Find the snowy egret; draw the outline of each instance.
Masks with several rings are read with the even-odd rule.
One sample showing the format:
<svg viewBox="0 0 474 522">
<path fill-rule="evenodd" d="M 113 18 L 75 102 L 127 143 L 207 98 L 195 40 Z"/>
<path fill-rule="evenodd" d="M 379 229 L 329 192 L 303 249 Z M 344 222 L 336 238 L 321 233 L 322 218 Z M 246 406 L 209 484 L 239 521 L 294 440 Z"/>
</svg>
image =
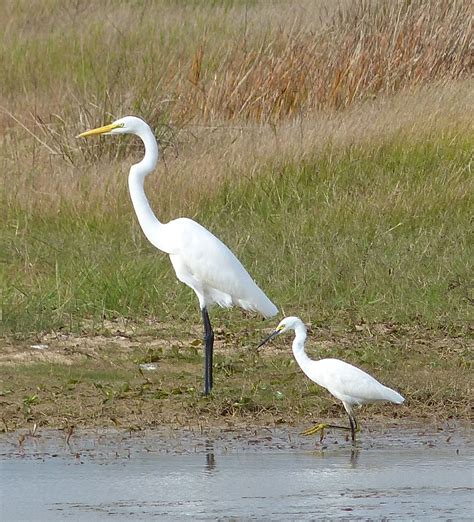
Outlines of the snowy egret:
<svg viewBox="0 0 474 522">
<path fill-rule="evenodd" d="M 295 334 L 292 346 L 293 354 L 301 369 L 312 381 L 325 388 L 335 397 L 341 401 L 349 417 L 350 427 L 337 426 L 326 424 L 318 424 L 304 431 L 302 435 L 310 435 L 320 432 L 321 441 L 324 435 L 324 429 L 328 427 L 351 430 L 352 440 L 355 441 L 355 434 L 359 427 L 352 407 L 359 405 L 381 401 L 388 401 L 398 404 L 404 403 L 404 398 L 397 392 L 383 385 L 374 378 L 360 369 L 341 360 L 329 358 L 315 361 L 309 358 L 305 352 L 304 346 L 307 335 L 306 327 L 298 317 L 287 317 L 280 322 L 275 331 L 260 343 L 260 347 L 276 336 L 293 329 Z"/>
<path fill-rule="evenodd" d="M 138 163 L 131 166 L 128 179 L 130 195 L 140 225 L 147 239 L 158 249 L 168 254 L 178 279 L 193 289 L 198 298 L 204 325 L 205 365 L 204 393 L 209 394 L 213 386 L 212 365 L 214 335 L 207 310 L 213 303 L 223 307 L 239 306 L 246 310 L 255 311 L 266 317 L 274 316 L 277 312 L 277 308 L 256 284 L 240 262 L 225 244 L 198 223 L 188 218 L 179 218 L 166 223 L 161 223 L 152 211 L 144 190 L 144 178 L 155 169 L 159 156 L 158 144 L 149 125 L 139 118 L 132 116 L 126 116 L 108 125 L 81 133 L 78 137 L 97 135 L 134 134 L 142 140 L 145 150 L 144 158 Z"/>
</svg>

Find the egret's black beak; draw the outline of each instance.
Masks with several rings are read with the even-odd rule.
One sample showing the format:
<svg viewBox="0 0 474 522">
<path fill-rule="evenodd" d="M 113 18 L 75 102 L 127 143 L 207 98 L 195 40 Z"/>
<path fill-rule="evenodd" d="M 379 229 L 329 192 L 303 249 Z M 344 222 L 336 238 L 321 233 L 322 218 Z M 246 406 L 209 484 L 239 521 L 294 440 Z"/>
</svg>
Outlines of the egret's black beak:
<svg viewBox="0 0 474 522">
<path fill-rule="evenodd" d="M 276 330 L 273 332 L 258 345 L 257 349 L 258 349 L 275 337 L 280 334 L 280 331 Z"/>
</svg>

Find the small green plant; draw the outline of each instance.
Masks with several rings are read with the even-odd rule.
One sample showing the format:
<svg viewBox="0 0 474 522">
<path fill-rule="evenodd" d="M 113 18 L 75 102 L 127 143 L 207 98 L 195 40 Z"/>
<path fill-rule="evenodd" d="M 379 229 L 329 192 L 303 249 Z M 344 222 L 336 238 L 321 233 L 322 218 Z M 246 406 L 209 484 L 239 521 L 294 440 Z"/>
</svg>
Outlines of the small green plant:
<svg viewBox="0 0 474 522">
<path fill-rule="evenodd" d="M 25 418 L 27 418 L 31 416 L 32 412 L 32 408 L 33 406 L 38 404 L 39 403 L 39 399 L 38 395 L 34 394 L 33 395 L 29 395 L 24 397 L 22 403 L 23 401 L 23 414 Z"/>
</svg>

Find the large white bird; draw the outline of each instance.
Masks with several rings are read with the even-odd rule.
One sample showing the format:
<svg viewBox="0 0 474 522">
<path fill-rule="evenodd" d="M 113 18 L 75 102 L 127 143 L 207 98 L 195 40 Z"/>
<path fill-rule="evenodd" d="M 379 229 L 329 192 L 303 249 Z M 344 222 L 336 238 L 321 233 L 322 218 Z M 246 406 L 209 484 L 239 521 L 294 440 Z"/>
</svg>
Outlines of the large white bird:
<svg viewBox="0 0 474 522">
<path fill-rule="evenodd" d="M 294 356 L 301 369 L 312 381 L 325 388 L 335 397 L 341 401 L 349 417 L 350 428 L 325 424 L 318 424 L 304 431 L 302 435 L 309 435 L 319 432 L 322 440 L 324 433 L 324 429 L 328 427 L 351 430 L 352 440 L 355 441 L 355 435 L 358 425 L 353 409 L 354 406 L 381 401 L 387 401 L 398 404 L 404 403 L 404 399 L 399 393 L 383 385 L 374 378 L 360 369 L 341 360 L 329 358 L 315 361 L 308 357 L 304 348 L 307 332 L 304 324 L 298 317 L 287 317 L 280 322 L 275 331 L 260 343 L 259 347 L 278 335 L 291 330 L 295 332 L 292 348 Z"/>
<path fill-rule="evenodd" d="M 144 178 L 155 169 L 159 156 L 158 144 L 149 125 L 139 118 L 132 116 L 126 116 L 108 125 L 81 133 L 78 137 L 97 135 L 134 134 L 142 140 L 145 148 L 144 158 L 138 163 L 131 166 L 128 179 L 130 195 L 140 225 L 147 239 L 158 249 L 168 254 L 178 279 L 193 289 L 198 297 L 204 325 L 205 363 L 205 374 L 204 393 L 209 394 L 213 386 L 212 367 L 214 334 L 209 320 L 208 309 L 214 303 L 222 307 L 240 306 L 244 309 L 258 312 L 265 317 L 272 317 L 278 312 L 277 308 L 256 284 L 230 249 L 209 231 L 193 220 L 186 218 L 179 218 L 166 223 L 161 223 L 152 211 L 144 191 Z"/>
</svg>

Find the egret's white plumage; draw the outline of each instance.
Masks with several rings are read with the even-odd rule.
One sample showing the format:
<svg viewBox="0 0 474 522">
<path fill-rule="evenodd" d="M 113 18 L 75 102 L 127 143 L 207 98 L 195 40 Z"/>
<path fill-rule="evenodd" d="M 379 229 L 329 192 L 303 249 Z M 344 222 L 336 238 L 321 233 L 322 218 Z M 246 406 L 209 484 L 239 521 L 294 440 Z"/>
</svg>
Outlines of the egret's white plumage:
<svg viewBox="0 0 474 522">
<path fill-rule="evenodd" d="M 129 179 L 129 191 L 138 220 L 147 239 L 157 248 L 168 254 L 178 279 L 193 289 L 198 297 L 204 321 L 206 350 L 205 393 L 209 393 L 212 387 L 212 356 L 213 334 L 208 315 L 207 308 L 214 304 L 224 307 L 239 306 L 246 310 L 258 312 L 265 317 L 271 317 L 277 313 L 277 308 L 256 284 L 230 249 L 209 231 L 193 220 L 186 218 L 179 218 L 166 223 L 161 223 L 152 211 L 144 190 L 144 178 L 155 169 L 159 156 L 159 151 L 156 139 L 150 127 L 142 119 L 132 116 L 126 116 L 109 125 L 81 133 L 79 137 L 109 134 L 136 134 L 142 141 L 145 148 L 144 158 L 130 168 Z"/>
<path fill-rule="evenodd" d="M 180 218 L 166 224 L 175 240 L 175 247 L 173 251 L 169 252 L 171 261 L 178 278 L 193 289 L 196 293 L 202 306 L 209 306 L 215 303 L 222 307 L 240 306 L 242 309 L 258 312 L 267 317 L 275 315 L 278 311 L 276 307 L 255 283 L 240 262 L 225 244 L 198 223 L 190 219 Z"/>
<path fill-rule="evenodd" d="M 298 317 L 288 317 L 281 321 L 274 332 L 262 342 L 260 346 L 277 335 L 292 330 L 296 333 L 292 345 L 294 357 L 303 371 L 312 381 L 325 388 L 335 397 L 341 401 L 349 416 L 353 441 L 357 424 L 353 410 L 353 406 L 382 401 L 387 401 L 398 404 L 404 403 L 404 399 L 399 393 L 383 385 L 374 378 L 362 370 L 341 360 L 330 358 L 318 360 L 313 360 L 308 357 L 304 347 L 307 336 L 306 326 Z M 306 431 L 305 434 L 311 434 L 323 430 L 326 425 L 319 425 Z"/>
</svg>

